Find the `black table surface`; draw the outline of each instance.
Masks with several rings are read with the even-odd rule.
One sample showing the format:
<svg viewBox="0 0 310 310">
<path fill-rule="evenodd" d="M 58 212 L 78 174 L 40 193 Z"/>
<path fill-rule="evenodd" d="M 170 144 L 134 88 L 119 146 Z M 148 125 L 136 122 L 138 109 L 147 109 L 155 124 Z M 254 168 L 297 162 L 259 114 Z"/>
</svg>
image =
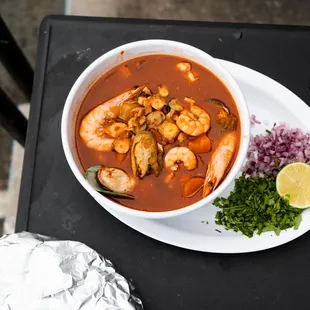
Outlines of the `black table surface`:
<svg viewBox="0 0 310 310">
<path fill-rule="evenodd" d="M 172 39 L 193 45 L 215 56 L 244 65 L 267 75 L 286 86 L 309 104 L 310 98 L 310 27 L 302 27 L 166 21 L 50 16 L 45 19 L 41 25 L 38 54 L 26 146 L 16 230 L 25 230 L 65 239 L 77 240 L 87 244 L 112 261 L 120 272 L 131 280 L 143 302 L 146 309 L 246 309 L 309 309 L 310 265 L 310 233 L 306 234 L 296 240 L 277 248 L 255 253 L 230 255 L 203 253 L 178 248 L 151 239 L 131 229 L 112 216 L 91 198 L 74 177 L 66 161 L 61 143 L 60 126 L 63 107 L 71 87 L 83 70 L 100 55 L 120 45 L 133 41 L 152 38 Z"/>
</svg>

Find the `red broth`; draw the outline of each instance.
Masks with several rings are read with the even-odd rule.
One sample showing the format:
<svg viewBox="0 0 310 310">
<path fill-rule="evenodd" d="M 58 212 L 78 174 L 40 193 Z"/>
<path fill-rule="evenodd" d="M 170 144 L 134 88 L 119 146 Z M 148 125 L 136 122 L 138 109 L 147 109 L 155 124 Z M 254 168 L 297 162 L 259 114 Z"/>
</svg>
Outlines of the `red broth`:
<svg viewBox="0 0 310 310">
<path fill-rule="evenodd" d="M 239 120 L 239 117 L 235 102 L 227 88 L 215 75 L 205 68 L 191 61 L 192 71 L 200 79 L 192 83 L 177 69 L 176 65 L 182 61 L 188 61 L 179 57 L 164 55 L 151 55 L 130 60 L 115 67 L 105 74 L 90 88 L 81 105 L 76 124 L 76 140 L 77 152 L 82 166 L 85 170 L 90 166 L 102 164 L 108 167 L 114 167 L 124 169 L 135 181 L 135 185 L 131 194 L 135 196 L 135 200 L 121 199 L 113 199 L 121 204 L 133 209 L 152 212 L 176 210 L 192 204 L 202 199 L 202 189 L 192 198 L 182 198 L 183 180 L 190 176 L 205 176 L 209 159 L 216 148 L 220 139 L 225 132 L 216 121 L 219 107 L 207 99 L 216 98 L 222 101 Z M 164 166 L 158 178 L 152 174 L 146 176 L 141 180 L 134 177 L 131 167 L 129 150 L 124 161 L 120 164 L 116 159 L 115 151 L 105 152 L 97 151 L 87 147 L 79 136 L 79 126 L 84 116 L 95 107 L 137 85 L 147 85 L 153 93 L 158 91 L 158 85 L 167 85 L 169 92 L 166 102 L 173 98 L 179 99 L 183 106 L 189 108 L 189 104 L 184 101 L 185 96 L 195 100 L 196 104 L 208 112 L 211 119 L 211 126 L 208 135 L 212 142 L 212 150 L 208 153 L 198 155 L 198 167 L 194 170 L 188 171 L 181 165 L 174 178 L 168 185 L 164 180 L 169 172 Z M 165 146 L 165 153 L 174 146 L 186 145 L 176 142 Z M 240 140 L 240 126 L 238 122 L 237 129 L 238 144 L 235 153 L 235 158 L 238 151 Z M 234 158 L 226 174 L 234 162 Z"/>
</svg>

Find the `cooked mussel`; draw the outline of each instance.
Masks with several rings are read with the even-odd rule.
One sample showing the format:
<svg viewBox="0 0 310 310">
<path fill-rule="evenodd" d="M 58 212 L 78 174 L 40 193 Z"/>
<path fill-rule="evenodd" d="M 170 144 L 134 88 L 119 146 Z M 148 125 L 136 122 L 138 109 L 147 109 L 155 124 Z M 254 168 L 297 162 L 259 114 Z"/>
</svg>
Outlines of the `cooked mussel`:
<svg viewBox="0 0 310 310">
<path fill-rule="evenodd" d="M 84 177 L 93 188 L 97 191 L 101 193 L 106 196 L 112 196 L 121 198 L 125 198 L 134 199 L 132 195 L 128 194 L 132 189 L 134 185 L 134 182 L 129 176 L 126 172 L 121 169 L 115 168 L 106 167 L 102 165 L 93 166 L 86 170 Z"/>
<path fill-rule="evenodd" d="M 158 148 L 157 143 L 153 136 L 150 132 L 142 131 L 133 138 L 131 152 L 131 165 L 133 173 L 137 178 L 143 179 L 144 176 L 152 173 L 157 176 L 158 176 L 161 170 L 161 167 L 158 160 Z"/>
</svg>

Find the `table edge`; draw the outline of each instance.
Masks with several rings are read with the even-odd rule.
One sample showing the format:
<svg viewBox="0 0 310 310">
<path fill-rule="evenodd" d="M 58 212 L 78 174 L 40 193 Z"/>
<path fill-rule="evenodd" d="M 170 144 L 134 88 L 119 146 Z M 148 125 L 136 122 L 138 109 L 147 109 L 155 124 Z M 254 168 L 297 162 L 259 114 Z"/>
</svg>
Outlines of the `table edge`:
<svg viewBox="0 0 310 310">
<path fill-rule="evenodd" d="M 15 228 L 15 232 L 26 231 L 28 227 L 28 223 L 32 185 L 35 161 L 35 157 L 37 146 L 38 131 L 40 123 L 40 118 L 42 103 L 42 99 L 44 91 L 44 76 L 47 63 L 50 32 L 50 23 L 48 22 L 49 18 L 44 18 L 40 24 L 40 28 L 37 52 L 37 57 L 35 66 L 35 70 L 30 107 L 27 132 L 24 157 L 23 162 L 22 175 L 20 187 L 17 212 Z M 39 88 L 39 91 L 34 91 Z"/>
<path fill-rule="evenodd" d="M 99 22 L 104 22 L 108 23 L 112 22 L 127 23 L 162 25 L 187 25 L 193 27 L 198 26 L 226 28 L 267 30 L 292 31 L 310 31 L 310 26 L 304 25 L 257 24 L 247 23 L 218 22 L 202 21 L 177 20 L 157 19 L 116 18 L 112 17 L 99 17 L 79 16 L 57 15 L 47 15 L 41 22 L 39 35 L 36 64 L 30 109 L 23 167 L 22 172 L 22 176 L 19 195 L 17 215 L 15 229 L 16 232 L 28 230 L 28 223 L 32 185 L 32 180 L 35 162 L 35 157 L 37 146 L 38 131 L 40 123 L 40 118 L 44 88 L 44 78 L 48 56 L 48 50 L 50 31 L 52 24 L 59 21 L 73 21 L 78 22 L 82 21 Z M 39 88 L 39 91 L 34 91 Z"/>
<path fill-rule="evenodd" d="M 203 26 L 225 28 L 223 27 L 236 28 L 246 28 L 262 30 L 264 29 L 267 30 L 273 29 L 278 30 L 283 30 L 310 31 L 310 25 L 298 25 L 282 24 L 254 23 L 227 22 L 205 21 L 184 20 L 162 19 L 140 18 L 114 17 L 87 16 L 75 15 L 56 15 L 51 14 L 44 17 L 41 24 L 50 23 L 60 21 L 74 21 L 79 22 L 79 21 L 102 22 L 113 22 L 128 23 L 130 22 L 138 24 L 144 24 L 167 25 L 183 25 L 187 24 L 189 26 Z"/>
</svg>

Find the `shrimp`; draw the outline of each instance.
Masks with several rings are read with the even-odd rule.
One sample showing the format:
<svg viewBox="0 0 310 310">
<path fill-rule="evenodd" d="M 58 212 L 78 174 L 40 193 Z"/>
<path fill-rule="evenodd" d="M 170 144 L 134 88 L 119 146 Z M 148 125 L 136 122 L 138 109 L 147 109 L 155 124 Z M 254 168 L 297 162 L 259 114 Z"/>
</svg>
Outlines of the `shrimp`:
<svg viewBox="0 0 310 310">
<path fill-rule="evenodd" d="M 166 97 L 170 94 L 169 93 L 167 86 L 163 85 L 160 85 L 158 88 L 158 92 L 161 97 Z"/>
<path fill-rule="evenodd" d="M 187 74 L 187 78 L 188 78 L 190 82 L 194 82 L 198 80 L 199 80 L 199 76 L 196 75 L 192 72 L 188 72 Z"/>
<path fill-rule="evenodd" d="M 178 164 L 183 161 L 184 167 L 188 170 L 192 170 L 196 168 L 197 164 L 197 160 L 195 155 L 191 150 L 186 147 L 173 147 L 175 148 L 170 149 L 166 155 L 165 158 L 165 167 L 170 170 L 174 171 L 178 170 L 179 166 Z"/>
<path fill-rule="evenodd" d="M 176 65 L 176 66 L 178 70 L 184 73 L 187 73 L 187 78 L 188 78 L 190 82 L 194 82 L 198 80 L 199 78 L 199 76 L 194 75 L 194 74 L 191 70 L 191 64 L 186 62 L 181 62 Z"/>
<path fill-rule="evenodd" d="M 210 117 L 208 113 L 203 109 L 196 105 L 192 103 L 191 102 L 190 112 L 189 110 L 185 110 L 181 111 L 180 115 L 177 120 L 176 123 L 180 130 L 187 134 L 191 136 L 198 136 L 208 131 L 210 127 Z"/>
<path fill-rule="evenodd" d="M 218 145 L 211 157 L 206 174 L 203 190 L 203 198 L 207 196 L 218 186 L 224 175 L 233 157 L 236 147 L 236 142 L 237 138 L 236 136 L 236 132 L 231 132 L 223 136 Z"/>
<path fill-rule="evenodd" d="M 79 131 L 80 136 L 84 143 L 90 148 L 94 149 L 98 151 L 111 151 L 113 147 L 114 138 L 107 136 L 104 131 L 104 126 L 107 122 L 107 120 L 111 119 L 116 118 L 116 115 L 110 110 L 112 107 L 119 106 L 123 103 L 139 95 L 143 91 L 144 86 L 137 87 L 139 88 L 129 90 L 101 104 L 90 111 L 83 119 L 80 126 Z"/>
<path fill-rule="evenodd" d="M 181 62 L 177 64 L 176 67 L 182 72 L 189 72 L 191 69 L 191 64 L 187 62 Z"/>
<path fill-rule="evenodd" d="M 172 121 L 168 120 L 167 120 L 158 126 L 158 130 L 164 139 L 166 139 L 169 143 L 173 143 L 175 139 L 178 135 L 180 131 L 177 125 L 175 125 Z"/>
</svg>

